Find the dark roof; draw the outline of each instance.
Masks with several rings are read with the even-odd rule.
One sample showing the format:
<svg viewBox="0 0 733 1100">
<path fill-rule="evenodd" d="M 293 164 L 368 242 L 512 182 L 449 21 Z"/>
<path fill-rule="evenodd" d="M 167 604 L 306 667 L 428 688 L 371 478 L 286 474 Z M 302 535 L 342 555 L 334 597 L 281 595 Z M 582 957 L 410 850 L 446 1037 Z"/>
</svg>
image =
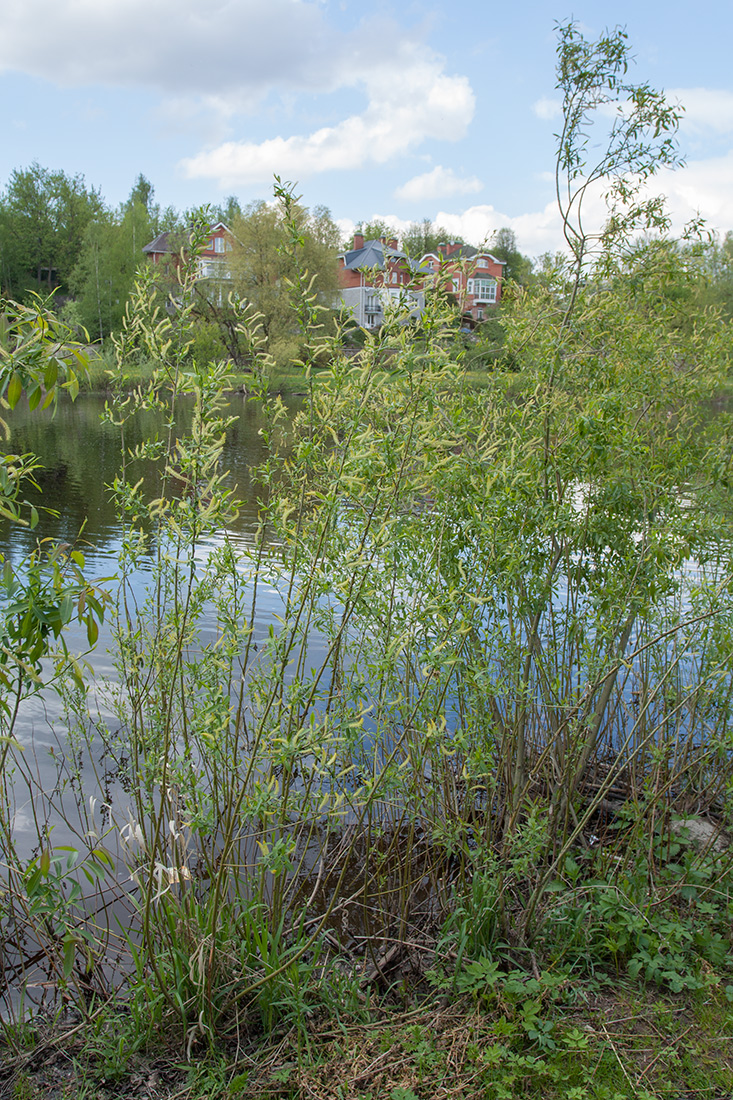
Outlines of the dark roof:
<svg viewBox="0 0 733 1100">
<path fill-rule="evenodd" d="M 506 262 L 498 259 L 486 249 L 478 249 L 470 245 L 462 245 L 448 254 L 439 246 L 437 250 L 424 254 L 420 262 L 423 263 L 427 257 L 431 256 L 441 261 L 450 261 L 464 259 L 472 259 L 478 256 L 488 256 L 494 263 L 506 266 Z"/>
<path fill-rule="evenodd" d="M 344 261 L 344 267 L 351 270 L 376 268 L 383 270 L 385 266 L 385 261 L 400 261 L 414 271 L 420 268 L 418 264 L 408 258 L 406 253 L 384 244 L 378 239 L 372 239 L 366 241 L 363 247 L 359 249 L 353 249 L 340 254 Z"/>
<path fill-rule="evenodd" d="M 151 242 L 143 247 L 142 251 L 147 254 L 156 253 L 179 253 L 188 243 L 191 230 L 174 229 L 162 232 Z M 208 232 L 212 234 L 219 230 L 223 230 L 233 236 L 228 227 L 222 221 L 212 226 Z"/>
<path fill-rule="evenodd" d="M 151 242 L 143 247 L 142 251 L 145 253 L 163 253 L 176 251 L 172 245 L 171 241 L 172 231 L 165 231 L 160 234 Z"/>
</svg>

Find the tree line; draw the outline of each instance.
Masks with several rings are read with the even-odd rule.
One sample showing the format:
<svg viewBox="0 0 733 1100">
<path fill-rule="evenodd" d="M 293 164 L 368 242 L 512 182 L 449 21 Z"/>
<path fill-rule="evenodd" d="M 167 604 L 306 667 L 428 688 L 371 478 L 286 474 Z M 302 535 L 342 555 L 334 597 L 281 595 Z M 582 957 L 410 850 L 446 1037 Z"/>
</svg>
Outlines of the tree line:
<svg viewBox="0 0 733 1100">
<path fill-rule="evenodd" d="M 91 340 L 103 340 L 121 327 L 127 299 L 143 257 L 142 247 L 165 230 L 178 230 L 183 238 L 195 212 L 157 204 L 152 184 L 140 173 L 126 201 L 114 208 L 106 203 L 98 188 L 88 186 L 82 175 L 73 176 L 35 164 L 12 172 L 0 197 L 0 287 L 4 296 L 23 303 L 34 293 L 55 293 L 58 311 L 66 322 L 86 332 Z M 242 207 L 234 195 L 221 203 L 208 206 L 210 224 L 225 223 L 232 232 L 235 246 L 230 256 L 231 289 L 261 312 L 266 345 L 279 357 L 289 359 L 297 352 L 287 294 L 289 273 L 282 218 L 276 206 L 260 200 Z M 723 236 L 664 244 L 670 272 L 666 293 L 685 296 L 691 309 L 714 305 L 733 317 L 733 232 Z M 317 206 L 310 210 L 298 206 L 299 227 L 306 261 L 323 305 L 332 305 L 337 287 L 336 252 L 347 247 L 327 207 Z M 224 304 L 202 294 L 197 339 L 199 352 L 241 360 L 238 337 Z M 548 254 L 533 262 L 520 251 L 512 229 L 500 228 L 488 243 L 493 254 L 505 263 L 505 279 L 524 288 L 542 283 L 557 260 Z M 418 258 L 452 237 L 446 229 L 426 218 L 413 222 L 401 236 L 400 247 L 412 258 Z M 365 238 L 393 237 L 395 231 L 383 220 L 358 223 Z M 677 267 L 687 273 L 683 281 L 676 277 Z"/>
<path fill-rule="evenodd" d="M 156 203 L 152 184 L 140 173 L 126 201 L 115 208 L 106 203 L 99 189 L 88 185 L 82 175 L 72 176 L 34 164 L 13 170 L 0 197 L 0 287 L 5 296 L 23 303 L 34 293 L 54 293 L 66 321 L 84 328 L 93 340 L 103 339 L 121 327 L 126 301 L 143 258 L 142 247 L 165 230 L 180 230 L 182 237 L 194 214 Z M 232 285 L 262 312 L 267 343 L 285 339 L 288 329 L 288 304 L 283 289 L 288 274 L 283 256 L 283 227 L 276 206 L 259 200 L 243 207 L 232 195 L 221 204 L 207 207 L 212 225 L 223 221 L 231 230 L 235 241 L 231 261 Z M 301 234 L 309 269 L 315 274 L 321 299 L 331 302 L 336 289 L 335 253 L 348 247 L 326 206 L 299 209 Z M 412 223 L 399 242 L 409 257 L 418 258 L 450 238 L 447 231 L 427 218 Z M 507 275 L 524 284 L 529 279 L 532 263 L 519 252 L 512 230 L 502 229 L 492 241 L 492 251 L 507 264 Z M 202 324 L 216 326 L 218 341 L 226 343 L 226 327 L 215 304 L 202 302 Z M 366 237 L 394 236 L 386 222 L 361 223 Z"/>
</svg>

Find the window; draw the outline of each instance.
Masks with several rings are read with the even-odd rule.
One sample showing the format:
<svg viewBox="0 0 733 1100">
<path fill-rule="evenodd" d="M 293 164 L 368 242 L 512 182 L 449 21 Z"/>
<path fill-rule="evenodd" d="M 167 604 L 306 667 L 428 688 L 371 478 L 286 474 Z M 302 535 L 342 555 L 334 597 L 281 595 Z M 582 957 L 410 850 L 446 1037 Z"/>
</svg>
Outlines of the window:
<svg viewBox="0 0 733 1100">
<path fill-rule="evenodd" d="M 219 260 L 198 257 L 198 277 L 202 279 L 207 279 L 211 278 L 216 279 L 230 278 L 231 274 L 226 268 L 223 262 Z"/>
<path fill-rule="evenodd" d="M 482 268 L 488 268 L 488 260 L 484 257 L 480 257 L 477 261 L 477 267 Z"/>
<path fill-rule="evenodd" d="M 225 242 L 223 237 L 215 237 L 214 240 L 214 251 L 217 253 L 223 253 L 225 250 Z"/>
<path fill-rule="evenodd" d="M 496 289 L 497 285 L 495 280 L 485 279 L 476 279 L 472 281 L 474 286 L 473 293 L 477 300 L 485 302 L 496 302 Z"/>
</svg>

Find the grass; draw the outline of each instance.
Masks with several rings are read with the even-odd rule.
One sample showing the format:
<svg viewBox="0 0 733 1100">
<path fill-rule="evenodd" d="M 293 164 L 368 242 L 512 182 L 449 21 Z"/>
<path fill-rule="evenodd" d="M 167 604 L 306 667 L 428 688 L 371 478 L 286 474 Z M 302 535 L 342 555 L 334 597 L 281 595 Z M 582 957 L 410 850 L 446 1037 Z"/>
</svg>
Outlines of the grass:
<svg viewBox="0 0 733 1100">
<path fill-rule="evenodd" d="M 86 375 L 80 376 L 80 390 L 87 392 L 107 392 L 111 387 L 111 374 L 115 369 L 113 355 L 92 344 L 87 350 L 88 360 Z M 270 393 L 286 396 L 307 393 L 308 385 L 303 369 L 294 365 L 288 366 L 273 362 L 269 376 Z M 494 384 L 494 371 L 488 368 L 464 371 L 461 384 L 478 391 L 491 389 Z M 156 366 L 153 362 L 141 362 L 126 368 L 126 386 L 130 388 L 150 383 Z M 251 392 L 253 384 L 252 371 L 235 370 L 231 373 L 229 385 L 233 391 Z M 311 376 L 316 386 L 330 378 L 330 371 L 326 368 L 313 367 Z M 519 381 L 516 388 L 521 388 Z"/>
<path fill-rule="evenodd" d="M 531 1036 L 507 1005 L 485 1006 L 463 996 L 446 1002 L 432 998 L 414 1007 L 399 1007 L 393 993 L 373 1006 L 368 1021 L 340 1023 L 314 1016 L 305 1038 L 292 1030 L 265 1036 L 245 1032 L 223 1044 L 196 1049 L 189 1060 L 161 1034 L 145 1049 L 135 1049 L 128 1015 L 106 1006 L 96 1018 L 80 1024 L 35 1025 L 32 1048 L 19 1053 L 7 1048 L 0 1073 L 1 1100 L 75 1100 L 127 1096 L 180 1100 L 243 1096 L 274 1100 L 382 1100 L 495 1100 L 520 1096 L 548 1100 L 665 1100 L 721 1098 L 733 1093 L 733 1007 L 719 988 L 702 995 L 671 995 L 633 984 L 575 983 L 562 1001 L 548 1008 L 544 1043 Z"/>
</svg>

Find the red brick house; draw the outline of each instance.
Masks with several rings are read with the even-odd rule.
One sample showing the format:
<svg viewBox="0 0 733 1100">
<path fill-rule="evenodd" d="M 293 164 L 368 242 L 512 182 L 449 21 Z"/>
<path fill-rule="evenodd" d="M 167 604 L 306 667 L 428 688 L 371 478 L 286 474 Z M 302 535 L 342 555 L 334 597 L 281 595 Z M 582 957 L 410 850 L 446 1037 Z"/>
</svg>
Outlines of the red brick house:
<svg viewBox="0 0 733 1100">
<path fill-rule="evenodd" d="M 351 312 L 358 324 L 366 328 L 377 328 L 384 320 L 384 314 L 389 302 L 408 302 L 416 313 L 424 307 L 425 291 L 439 286 L 454 295 L 465 317 L 475 323 L 485 319 L 487 312 L 500 301 L 504 264 L 489 252 L 456 242 L 439 245 L 436 252 L 425 254 L 418 264 L 398 248 L 396 238 L 380 238 L 366 241 L 361 233 L 355 233 L 353 248 L 338 255 L 339 304 Z"/>
<path fill-rule="evenodd" d="M 227 257 L 232 250 L 233 237 L 228 227 L 223 223 L 218 223 L 210 229 L 210 237 L 197 258 L 199 279 L 220 281 L 231 278 Z M 166 272 L 171 272 L 171 265 L 179 266 L 181 253 L 187 251 L 187 232 L 179 230 L 170 230 L 162 233 L 151 242 L 143 247 L 142 251 L 147 255 L 153 264 L 162 266 Z"/>
<path fill-rule="evenodd" d="M 397 247 L 396 237 L 365 240 L 362 233 L 354 233 L 353 248 L 337 256 L 339 293 L 337 304 L 349 310 L 360 326 L 373 329 L 383 323 L 386 309 L 392 304 L 408 306 L 413 312 L 421 310 L 425 302 L 422 290 L 415 286 L 414 280 L 420 266 Z"/>
<path fill-rule="evenodd" d="M 501 296 L 504 262 L 499 260 L 488 251 L 455 242 L 438 245 L 436 252 L 426 254 L 421 260 L 420 270 L 426 285 L 440 286 L 454 295 L 464 315 L 472 318 L 474 322 L 481 322 L 487 315 L 487 311 L 499 303 Z"/>
</svg>

